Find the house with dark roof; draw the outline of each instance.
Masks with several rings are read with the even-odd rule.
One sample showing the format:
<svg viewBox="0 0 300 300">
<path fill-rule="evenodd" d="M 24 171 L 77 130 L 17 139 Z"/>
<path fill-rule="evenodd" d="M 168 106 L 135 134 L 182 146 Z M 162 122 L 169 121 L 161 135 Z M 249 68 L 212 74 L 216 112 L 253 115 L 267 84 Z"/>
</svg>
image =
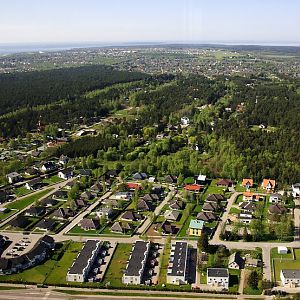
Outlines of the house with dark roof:
<svg viewBox="0 0 300 300">
<path fill-rule="evenodd" d="M 30 222 L 26 217 L 19 215 L 18 215 L 7 223 L 9 225 L 16 228 L 21 228 L 23 229 L 27 227 L 30 223 Z"/>
<path fill-rule="evenodd" d="M 113 169 L 112 170 L 108 170 L 106 173 L 106 176 L 111 178 L 115 178 L 119 176 L 117 175 L 121 172 L 119 170 Z"/>
<path fill-rule="evenodd" d="M 45 173 L 56 171 L 58 168 L 58 167 L 53 161 L 49 161 L 45 163 L 44 163 L 41 168 L 41 170 Z"/>
<path fill-rule="evenodd" d="M 283 214 L 287 212 L 287 208 L 286 208 L 283 206 L 279 204 L 272 204 L 274 205 L 270 205 L 269 208 L 269 213 L 272 214 Z"/>
<path fill-rule="evenodd" d="M 171 221 L 176 221 L 180 219 L 181 215 L 180 211 L 176 210 L 167 210 L 164 214 L 165 219 Z"/>
<path fill-rule="evenodd" d="M 100 228 L 100 224 L 99 220 L 95 219 L 93 219 L 83 218 L 80 222 L 79 224 L 82 229 L 87 230 L 96 230 Z"/>
<path fill-rule="evenodd" d="M 169 184 L 176 184 L 177 182 L 177 177 L 172 175 L 166 175 L 165 178 L 165 182 Z"/>
<path fill-rule="evenodd" d="M 165 220 L 161 225 L 161 231 L 163 235 L 176 234 L 177 230 L 176 226 L 169 222 L 170 221 Z M 157 225 L 156 230 L 158 230 L 158 226 Z"/>
<path fill-rule="evenodd" d="M 56 219 L 62 220 L 67 219 L 74 216 L 75 214 L 75 212 L 69 208 L 59 208 L 53 212 L 52 217 Z"/>
<path fill-rule="evenodd" d="M 79 171 L 79 175 L 80 177 L 84 176 L 88 177 L 92 176 L 92 171 L 89 169 L 80 169 Z"/>
<path fill-rule="evenodd" d="M 47 219 L 43 219 L 38 222 L 35 226 L 35 228 L 40 229 L 38 230 L 48 231 L 52 231 L 56 224 L 57 223 L 53 220 L 48 218 Z"/>
<path fill-rule="evenodd" d="M 21 175 L 18 173 L 16 172 L 12 172 L 8 174 L 7 173 L 6 178 L 7 178 L 9 183 L 12 184 L 16 183 L 22 180 L 23 179 Z"/>
<path fill-rule="evenodd" d="M 98 194 L 98 193 L 102 192 L 103 188 L 102 184 L 99 182 L 97 182 L 90 188 L 91 192 Z"/>
<path fill-rule="evenodd" d="M 139 200 L 138 198 L 137 209 L 139 211 L 152 211 L 153 209 L 153 204 L 152 206 L 151 202 L 146 201 L 142 198 L 140 198 Z"/>
<path fill-rule="evenodd" d="M 125 284 L 142 284 L 142 281 L 146 264 L 150 249 L 150 242 L 147 242 L 139 240 L 137 241 L 136 241 L 133 247 L 129 260 L 122 278 L 122 283 Z"/>
<path fill-rule="evenodd" d="M 125 211 L 121 217 L 122 220 L 129 221 L 139 221 L 143 219 L 143 216 L 138 213 L 131 211 Z"/>
<path fill-rule="evenodd" d="M 209 194 L 207 197 L 206 201 L 211 202 L 217 202 L 219 203 L 226 200 L 227 199 L 223 196 L 225 195 L 219 194 Z"/>
<path fill-rule="evenodd" d="M 179 200 L 174 200 L 170 201 L 169 205 L 170 209 L 175 210 L 182 210 L 184 208 L 184 204 L 183 201 Z"/>
<path fill-rule="evenodd" d="M 131 227 L 129 223 L 125 222 L 115 222 L 111 227 L 111 229 L 110 227 L 111 232 L 118 233 L 126 234 L 127 232 L 131 230 Z"/>
<path fill-rule="evenodd" d="M 51 207 L 55 206 L 58 202 L 57 200 L 50 198 L 45 198 L 41 200 L 40 201 L 40 205 L 41 205 L 45 207 Z"/>
<path fill-rule="evenodd" d="M 61 169 L 58 173 L 58 176 L 62 179 L 67 180 L 73 177 L 73 168 L 69 167 L 70 168 L 66 168 L 62 170 Z"/>
<path fill-rule="evenodd" d="M 228 269 L 224 268 L 207 268 L 207 285 L 214 287 L 221 287 L 227 289 L 229 288 L 229 273 Z"/>
<path fill-rule="evenodd" d="M 59 190 L 57 191 L 52 194 L 52 198 L 57 199 L 66 199 L 68 198 L 68 194 L 67 192 L 62 190 Z"/>
<path fill-rule="evenodd" d="M 176 242 L 171 245 L 171 250 L 167 272 L 167 283 L 170 284 L 187 284 L 187 276 L 188 254 L 188 244 L 185 242 Z"/>
<path fill-rule="evenodd" d="M 70 268 L 67 273 L 66 280 L 66 281 L 73 282 L 83 282 L 87 281 L 88 277 L 88 276 L 93 265 L 98 256 L 101 249 L 102 243 L 101 241 L 91 240 L 87 240 L 82 249 L 79 253 L 77 257 Z"/>
<path fill-rule="evenodd" d="M 235 252 L 230 255 L 228 263 L 228 268 L 231 269 L 240 269 L 244 268 L 245 261 L 244 260 L 240 255 L 238 252 Z"/>
<path fill-rule="evenodd" d="M 9 198 L 9 194 L 8 192 L 4 190 L 0 190 L 0 203 L 2 203 L 6 202 Z"/>
<path fill-rule="evenodd" d="M 134 180 L 143 180 L 148 178 L 147 174 L 143 172 L 138 172 L 134 174 L 133 177 Z"/>
<path fill-rule="evenodd" d="M 228 188 L 233 186 L 233 181 L 232 181 L 228 179 L 221 179 L 215 184 L 219 187 L 223 187 Z"/>
<path fill-rule="evenodd" d="M 300 270 L 298 269 L 282 269 L 280 272 L 280 278 L 283 286 L 286 287 L 292 288 L 296 288 L 300 286 Z"/>
<path fill-rule="evenodd" d="M 154 193 L 150 193 L 152 194 L 147 194 L 143 196 L 143 198 L 145 201 L 149 201 L 153 202 L 161 200 L 160 199 L 159 195 Z"/>
<path fill-rule="evenodd" d="M 75 199 L 74 201 L 74 205 L 76 209 L 81 209 L 88 206 L 88 203 L 83 199 Z"/>
<path fill-rule="evenodd" d="M 80 196 L 81 198 L 86 200 L 90 200 L 94 198 L 94 196 L 91 192 L 87 191 L 83 192 Z"/>
<path fill-rule="evenodd" d="M 205 211 L 210 212 L 217 212 L 219 210 L 219 206 L 218 203 L 214 202 L 206 202 L 203 204 L 202 211 L 207 212 Z"/>
<path fill-rule="evenodd" d="M 43 183 L 40 177 L 27 182 L 25 185 L 25 187 L 29 190 L 35 190 L 41 188 L 43 185 Z"/>
<path fill-rule="evenodd" d="M 256 204 L 250 201 L 244 201 L 239 203 L 239 208 L 244 211 L 242 212 L 250 213 L 251 213 L 251 214 L 255 212 L 257 207 L 256 208 Z"/>
<path fill-rule="evenodd" d="M 46 212 L 45 208 L 44 207 L 40 207 L 38 206 L 36 207 L 31 207 L 25 211 L 24 215 L 26 216 L 37 217 L 44 215 Z"/>
<path fill-rule="evenodd" d="M 200 212 L 198 213 L 196 218 L 199 220 L 201 220 L 205 222 L 212 222 L 217 220 L 218 218 L 216 214 L 212 212 Z"/>
</svg>

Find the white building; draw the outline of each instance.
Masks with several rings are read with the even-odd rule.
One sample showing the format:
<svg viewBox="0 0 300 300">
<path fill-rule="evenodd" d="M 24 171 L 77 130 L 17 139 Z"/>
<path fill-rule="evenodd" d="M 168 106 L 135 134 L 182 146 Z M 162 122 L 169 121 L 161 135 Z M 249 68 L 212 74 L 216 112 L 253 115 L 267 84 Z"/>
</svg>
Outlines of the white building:
<svg viewBox="0 0 300 300">
<path fill-rule="evenodd" d="M 295 183 L 297 184 L 293 184 L 292 187 L 292 193 L 294 198 L 299 198 L 300 196 L 300 183 Z"/>
<path fill-rule="evenodd" d="M 181 118 L 181 125 L 187 126 L 188 124 L 189 126 L 190 121 L 188 117 L 185 116 Z"/>
<path fill-rule="evenodd" d="M 83 282 L 87 280 L 88 276 L 89 273 L 100 251 L 102 243 L 100 241 L 92 240 L 87 240 L 85 244 L 77 257 L 68 271 L 66 278 L 66 281 L 77 282 Z"/>
<path fill-rule="evenodd" d="M 278 246 L 278 254 L 287 254 L 288 252 L 288 248 L 283 246 Z"/>
<path fill-rule="evenodd" d="M 122 280 L 123 284 L 141 284 L 149 252 L 150 248 L 150 242 L 140 241 L 140 240 L 135 242 L 133 249 L 131 254 L 124 274 L 123 275 Z"/>
<path fill-rule="evenodd" d="M 186 276 L 187 270 L 188 246 L 186 242 L 177 242 L 171 245 L 171 252 L 169 260 L 169 265 L 167 271 L 167 283 L 170 284 L 187 284 L 187 280 Z"/>
<path fill-rule="evenodd" d="M 292 288 L 300 286 L 300 270 L 298 269 L 291 269 L 289 270 L 281 270 L 280 273 L 280 278 L 283 286 L 286 287 L 292 287 Z"/>
<path fill-rule="evenodd" d="M 68 168 L 64 169 L 58 172 L 59 179 L 60 178 L 66 180 L 72 178 L 73 176 L 73 172 L 72 168 Z"/>
<path fill-rule="evenodd" d="M 229 285 L 229 274 L 228 269 L 224 268 L 208 268 L 207 271 L 207 285 L 215 287 L 222 287 L 228 289 Z"/>
<path fill-rule="evenodd" d="M 281 203 L 282 201 L 282 195 L 278 193 L 273 193 L 270 195 L 269 202 L 274 203 Z"/>
</svg>

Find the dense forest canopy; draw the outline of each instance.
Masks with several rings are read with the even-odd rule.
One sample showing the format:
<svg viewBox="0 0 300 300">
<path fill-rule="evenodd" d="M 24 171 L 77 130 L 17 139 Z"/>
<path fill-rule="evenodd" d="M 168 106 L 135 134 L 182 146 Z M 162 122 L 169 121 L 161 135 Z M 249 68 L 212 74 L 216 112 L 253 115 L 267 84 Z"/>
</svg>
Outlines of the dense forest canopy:
<svg viewBox="0 0 300 300">
<path fill-rule="evenodd" d="M 0 115 L 23 108 L 49 104 L 61 99 L 71 99 L 78 95 L 82 94 L 83 92 L 111 85 L 115 83 L 126 82 L 143 79 L 148 76 L 143 73 L 119 71 L 107 66 L 82 66 L 84 67 L 64 68 L 44 71 L 23 73 L 5 74 L 0 74 Z"/>
</svg>

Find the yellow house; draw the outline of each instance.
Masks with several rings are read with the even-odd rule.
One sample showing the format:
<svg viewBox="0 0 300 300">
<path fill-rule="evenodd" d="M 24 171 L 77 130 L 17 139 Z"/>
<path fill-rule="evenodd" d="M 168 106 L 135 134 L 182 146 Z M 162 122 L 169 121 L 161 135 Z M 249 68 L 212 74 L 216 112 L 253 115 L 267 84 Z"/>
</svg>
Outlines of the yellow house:
<svg viewBox="0 0 300 300">
<path fill-rule="evenodd" d="M 203 229 L 204 225 L 204 221 L 200 220 L 191 220 L 190 222 L 188 231 L 190 236 L 201 236 Z"/>
</svg>

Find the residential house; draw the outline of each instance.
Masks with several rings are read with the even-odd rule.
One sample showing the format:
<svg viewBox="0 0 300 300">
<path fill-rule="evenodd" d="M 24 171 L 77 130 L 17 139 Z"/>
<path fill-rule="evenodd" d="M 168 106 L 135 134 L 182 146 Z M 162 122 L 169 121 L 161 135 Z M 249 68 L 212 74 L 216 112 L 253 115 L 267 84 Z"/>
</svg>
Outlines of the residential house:
<svg viewBox="0 0 300 300">
<path fill-rule="evenodd" d="M 87 240 L 82 249 L 73 263 L 71 267 L 67 272 L 66 281 L 75 282 L 83 282 L 87 281 L 89 273 L 100 252 L 102 244 L 102 242 L 94 240 Z"/>
<path fill-rule="evenodd" d="M 184 188 L 187 191 L 197 193 L 201 192 L 203 190 L 203 186 L 198 184 L 187 184 L 189 185 L 185 185 Z"/>
<path fill-rule="evenodd" d="M 113 199 L 105 199 L 101 202 L 104 204 L 108 207 L 110 207 L 114 209 L 119 208 L 119 202 L 117 200 Z"/>
<path fill-rule="evenodd" d="M 165 182 L 169 184 L 176 184 L 177 182 L 177 177 L 172 175 L 166 175 L 165 178 Z"/>
<path fill-rule="evenodd" d="M 188 244 L 185 242 L 176 242 L 171 245 L 171 250 L 167 272 L 167 283 L 170 284 L 187 284 L 187 273 L 188 251 Z"/>
<path fill-rule="evenodd" d="M 66 156 L 62 154 L 59 159 L 58 163 L 63 166 L 67 165 L 67 164 L 69 160 L 68 156 Z"/>
<path fill-rule="evenodd" d="M 142 172 L 138 172 L 134 174 L 133 177 L 134 180 L 143 180 L 148 178 L 147 174 Z"/>
<path fill-rule="evenodd" d="M 122 220 L 129 221 L 141 221 L 143 218 L 143 216 L 138 213 L 131 211 L 126 211 L 126 213 L 125 211 L 121 217 Z"/>
<path fill-rule="evenodd" d="M 19 215 L 18 215 L 7 223 L 9 225 L 16 228 L 21 228 L 23 229 L 27 227 L 30 223 L 30 222 L 26 217 Z"/>
<path fill-rule="evenodd" d="M 248 192 L 244 192 L 243 195 L 243 201 L 260 201 L 262 198 L 262 196 L 258 194 L 254 194 L 253 192 L 246 191 Z"/>
<path fill-rule="evenodd" d="M 203 231 L 204 225 L 204 221 L 200 220 L 193 220 L 193 218 L 190 222 L 189 226 L 188 231 L 189 236 L 201 236 Z"/>
<path fill-rule="evenodd" d="M 169 221 L 165 220 L 162 224 L 161 226 L 161 230 L 162 234 L 167 235 L 172 234 L 176 234 L 177 230 L 176 226 L 175 226 L 171 223 Z M 156 230 L 158 230 L 158 224 L 155 229 Z"/>
<path fill-rule="evenodd" d="M 53 161 L 49 161 L 45 163 L 44 163 L 41 168 L 42 172 L 46 173 L 55 171 L 59 168 L 58 167 Z"/>
<path fill-rule="evenodd" d="M 97 209 L 96 214 L 99 219 L 103 217 L 104 216 L 108 218 L 111 218 L 113 216 L 114 212 L 115 211 L 111 208 L 107 206 L 101 206 Z"/>
<path fill-rule="evenodd" d="M 221 187 L 228 188 L 233 186 L 233 181 L 232 181 L 228 179 L 221 179 L 215 184 L 219 187 Z"/>
<path fill-rule="evenodd" d="M 100 225 L 99 220 L 95 219 L 93 219 L 83 218 L 79 223 L 80 227 L 85 230 L 96 230 L 100 228 Z"/>
<path fill-rule="evenodd" d="M 240 213 L 238 216 L 239 221 L 242 223 L 246 224 L 250 224 L 253 218 L 253 215 L 250 213 Z"/>
<path fill-rule="evenodd" d="M 175 210 L 182 210 L 184 207 L 184 202 L 180 200 L 173 200 L 169 202 L 169 205 L 170 209 Z"/>
<path fill-rule="evenodd" d="M 184 116 L 185 117 L 181 117 L 181 125 L 182 125 L 186 126 L 189 125 L 190 121 L 188 117 Z"/>
<path fill-rule="evenodd" d="M 205 175 L 197 175 L 194 177 L 195 181 L 194 183 L 200 185 L 205 185 L 206 183 L 207 176 Z"/>
<path fill-rule="evenodd" d="M 254 183 L 253 179 L 252 179 L 246 178 L 248 179 L 243 179 L 242 184 L 243 187 L 247 189 L 253 188 L 254 184 Z"/>
<path fill-rule="evenodd" d="M 153 205 L 150 203 L 152 202 L 146 201 L 142 198 L 140 198 L 139 200 L 138 198 L 137 209 L 139 211 L 152 211 L 153 209 Z"/>
<path fill-rule="evenodd" d="M 69 168 L 66 168 L 58 172 L 58 176 L 62 179 L 67 180 L 73 177 L 73 170 L 70 166 Z"/>
<path fill-rule="evenodd" d="M 216 202 L 206 202 L 203 204 L 202 211 L 205 212 L 217 212 L 219 209 L 220 208 L 218 203 Z"/>
<path fill-rule="evenodd" d="M 26 189 L 31 190 L 36 190 L 42 187 L 43 185 L 43 183 L 40 177 L 27 182 L 25 185 Z"/>
<path fill-rule="evenodd" d="M 88 177 L 92 176 L 92 171 L 89 169 L 80 169 L 79 172 L 79 176 L 81 177 L 85 176 Z"/>
<path fill-rule="evenodd" d="M 16 183 L 22 180 L 22 176 L 18 173 L 16 172 L 12 172 L 8 174 L 7 173 L 6 178 L 7 178 L 9 183 L 12 184 Z"/>
<path fill-rule="evenodd" d="M 96 193 L 97 194 L 103 191 L 103 187 L 101 183 L 100 182 L 96 182 L 90 189 L 92 193 Z"/>
<path fill-rule="evenodd" d="M 231 269 L 240 269 L 244 268 L 245 261 L 244 260 L 240 255 L 238 252 L 235 252 L 230 255 L 228 263 L 228 268 Z"/>
<path fill-rule="evenodd" d="M 299 198 L 300 196 L 300 183 L 296 183 L 292 185 L 292 194 L 294 198 Z"/>
<path fill-rule="evenodd" d="M 38 217 L 43 215 L 47 212 L 46 211 L 44 207 L 30 207 L 30 208 L 26 210 L 24 214 L 25 216 Z"/>
<path fill-rule="evenodd" d="M 0 203 L 2 203 L 6 202 L 9 198 L 9 194 L 8 192 L 4 190 L 0 190 Z"/>
<path fill-rule="evenodd" d="M 270 193 L 269 202 L 274 203 L 281 203 L 283 198 L 283 196 L 281 194 L 277 193 L 272 193 L 271 195 Z"/>
<path fill-rule="evenodd" d="M 112 231 L 110 232 L 119 233 L 125 234 L 132 229 L 129 223 L 125 222 L 115 222 L 111 227 L 110 229 Z"/>
<path fill-rule="evenodd" d="M 66 199 L 68 198 L 68 194 L 67 192 L 62 190 L 59 190 L 57 191 L 52 194 L 52 198 L 55 199 Z"/>
<path fill-rule="evenodd" d="M 283 214 L 287 212 L 287 208 L 286 208 L 283 206 L 279 204 L 272 204 L 274 205 L 270 205 L 269 208 L 269 213 L 272 214 Z"/>
<path fill-rule="evenodd" d="M 127 200 L 127 201 L 131 199 L 133 194 L 132 192 L 117 192 L 114 196 L 115 199 L 120 200 Z"/>
<path fill-rule="evenodd" d="M 197 215 L 197 220 L 201 220 L 205 222 L 212 222 L 217 220 L 218 218 L 216 214 L 212 212 L 199 212 Z"/>
<path fill-rule="evenodd" d="M 43 231 L 52 231 L 54 228 L 56 224 L 56 222 L 54 220 L 50 219 L 43 219 L 39 221 L 35 226 L 35 228 L 36 228 Z"/>
<path fill-rule="evenodd" d="M 282 269 L 280 272 L 280 277 L 282 284 L 284 287 L 295 288 L 300 286 L 300 269 Z"/>
<path fill-rule="evenodd" d="M 82 199 L 86 200 L 90 200 L 94 198 L 94 196 L 91 192 L 87 191 L 83 192 L 80 196 Z"/>
<path fill-rule="evenodd" d="M 139 183 L 127 183 L 127 188 L 131 191 L 139 190 L 143 188 L 142 187 Z"/>
<path fill-rule="evenodd" d="M 272 179 L 264 179 L 261 186 L 262 186 L 262 188 L 268 192 L 274 191 L 276 186 L 276 181 Z"/>
<path fill-rule="evenodd" d="M 33 176 L 38 174 L 40 173 L 38 169 L 34 167 L 29 167 L 31 168 L 27 168 L 25 171 L 25 175 L 29 176 Z"/>
<path fill-rule="evenodd" d="M 179 220 L 181 216 L 181 213 L 179 211 L 175 210 L 167 210 L 164 214 L 164 216 L 166 220 L 175 221 Z"/>
<path fill-rule="evenodd" d="M 83 199 L 75 199 L 73 203 L 74 203 L 75 210 L 76 209 L 80 209 L 84 208 L 88 206 L 88 203 Z"/>
<path fill-rule="evenodd" d="M 56 219 L 63 220 L 67 220 L 69 218 L 74 216 L 75 215 L 74 211 L 69 208 L 59 208 L 53 212 L 52 217 Z"/>
<path fill-rule="evenodd" d="M 224 195 L 220 194 L 209 194 L 206 199 L 207 202 L 215 202 L 219 203 L 223 201 L 226 201 L 226 197 L 225 199 Z"/>
<path fill-rule="evenodd" d="M 284 246 L 278 246 L 277 249 L 277 253 L 280 254 L 288 254 L 288 248 Z"/>
<path fill-rule="evenodd" d="M 155 202 L 160 200 L 160 199 L 159 195 L 152 193 L 151 194 L 147 194 L 143 196 L 143 199 L 146 201 Z"/>
<path fill-rule="evenodd" d="M 137 240 L 134 245 L 132 252 L 129 258 L 129 260 L 122 278 L 122 283 L 125 284 L 142 284 L 142 281 L 146 265 L 146 264 L 150 249 L 150 242 L 148 242 Z"/>
<path fill-rule="evenodd" d="M 111 178 L 115 178 L 118 177 L 118 176 L 120 172 L 120 171 L 115 169 L 113 170 L 109 170 L 106 172 L 106 176 Z"/>
<path fill-rule="evenodd" d="M 252 257 L 247 257 L 246 261 L 245 266 L 250 267 L 257 267 L 261 266 L 262 262 L 258 259 L 250 258 Z"/>
<path fill-rule="evenodd" d="M 214 287 L 221 287 L 227 289 L 229 288 L 229 274 L 228 269 L 224 268 L 207 268 L 207 285 Z"/>
<path fill-rule="evenodd" d="M 250 201 L 245 201 L 240 203 L 239 202 L 239 207 L 243 212 L 253 214 L 255 212 L 256 208 L 256 207 L 255 203 L 254 203 Z"/>
</svg>

